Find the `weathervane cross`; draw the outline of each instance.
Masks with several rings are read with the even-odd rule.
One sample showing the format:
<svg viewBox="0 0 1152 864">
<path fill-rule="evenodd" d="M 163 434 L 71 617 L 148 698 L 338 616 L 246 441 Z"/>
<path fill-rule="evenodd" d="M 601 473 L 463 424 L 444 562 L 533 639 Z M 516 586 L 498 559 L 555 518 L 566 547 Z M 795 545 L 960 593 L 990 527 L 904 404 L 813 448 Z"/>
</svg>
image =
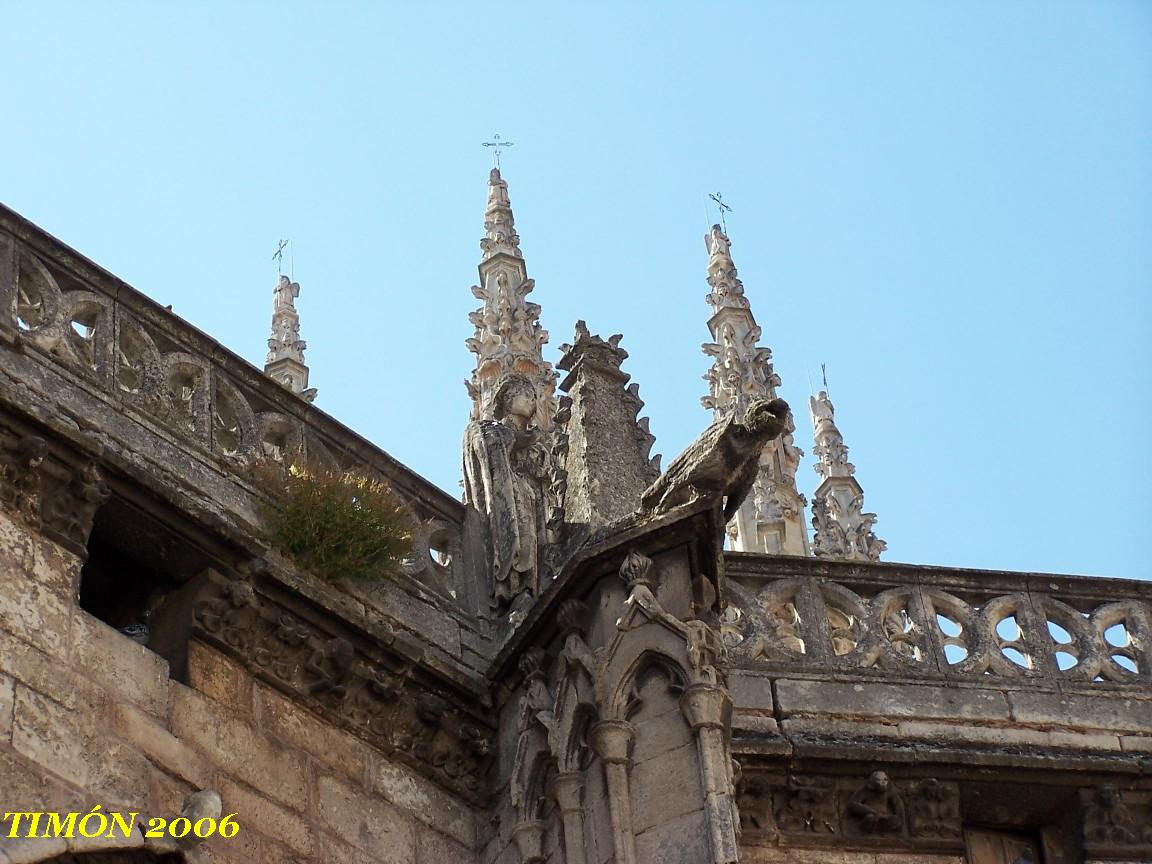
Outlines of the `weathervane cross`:
<svg viewBox="0 0 1152 864">
<path fill-rule="evenodd" d="M 719 209 L 722 229 L 726 235 L 726 227 L 725 212 L 731 212 L 732 208 L 723 202 L 722 197 L 722 193 L 718 192 L 709 194 L 709 198 L 717 204 Z"/>
<path fill-rule="evenodd" d="M 482 142 L 482 146 L 493 148 L 494 152 L 495 169 L 500 170 L 500 152 L 501 148 L 514 146 L 514 142 L 506 141 L 501 140 L 500 134 L 493 134 L 493 141 L 487 142 Z"/>
<path fill-rule="evenodd" d="M 278 262 L 278 273 L 282 276 L 282 265 L 283 253 L 289 242 L 288 240 L 281 239 L 278 243 L 277 249 L 272 258 Z"/>
</svg>

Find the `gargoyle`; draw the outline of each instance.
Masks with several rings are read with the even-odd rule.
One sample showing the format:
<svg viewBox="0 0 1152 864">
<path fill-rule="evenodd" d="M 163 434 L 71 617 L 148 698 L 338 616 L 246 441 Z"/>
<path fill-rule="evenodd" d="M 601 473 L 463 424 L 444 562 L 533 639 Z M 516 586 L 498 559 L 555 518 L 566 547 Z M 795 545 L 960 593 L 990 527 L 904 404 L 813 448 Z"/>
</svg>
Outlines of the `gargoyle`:
<svg viewBox="0 0 1152 864">
<path fill-rule="evenodd" d="M 732 416 L 718 420 L 711 425 L 681 454 L 670 464 L 668 469 L 642 496 L 642 505 L 645 510 L 661 513 L 703 497 L 722 496 L 726 499 L 724 515 L 726 520 L 731 519 L 753 486 L 758 470 L 759 458 L 765 445 L 782 433 L 786 425 L 789 407 L 782 399 L 760 400 L 751 403 L 741 421 Z"/>
</svg>

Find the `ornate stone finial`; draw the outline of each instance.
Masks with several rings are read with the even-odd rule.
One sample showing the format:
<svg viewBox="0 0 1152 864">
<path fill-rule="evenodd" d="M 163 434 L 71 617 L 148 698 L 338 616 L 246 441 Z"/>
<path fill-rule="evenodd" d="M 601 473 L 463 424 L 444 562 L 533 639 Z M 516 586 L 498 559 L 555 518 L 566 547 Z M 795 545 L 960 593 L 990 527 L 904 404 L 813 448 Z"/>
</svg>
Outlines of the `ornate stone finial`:
<svg viewBox="0 0 1152 864">
<path fill-rule="evenodd" d="M 707 281 L 712 290 L 707 297 L 715 312 L 724 307 L 748 309 L 750 305 L 744 295 L 744 289 L 731 256 L 730 249 L 730 240 L 720 225 L 716 223 L 705 238 L 706 247 L 709 255 Z"/>
<path fill-rule="evenodd" d="M 823 478 L 812 501 L 813 551 L 817 556 L 876 561 L 886 548 L 886 543 L 873 533 L 872 528 L 876 520 L 876 514 L 863 512 L 863 490 L 854 476 L 855 468 L 847 459 L 848 450 L 834 420 L 834 406 L 823 389 L 809 403 L 815 434 L 814 451 L 819 460 L 814 469 Z"/>
<path fill-rule="evenodd" d="M 525 300 L 534 288 L 534 280 L 527 278 L 525 263 L 519 247 L 507 186 L 496 168 L 490 174 L 485 221 L 485 237 L 481 240 L 482 258 L 479 268 L 480 284 L 472 287 L 472 294 L 484 304 L 469 316 L 476 332 L 465 344 L 477 357 L 476 367 L 466 387 L 473 401 L 472 420 L 492 419 L 492 400 L 497 382 L 507 374 L 515 372 L 529 377 L 537 391 L 537 412 L 534 425 L 542 431 L 550 430 L 556 409 L 555 390 L 556 374 L 542 356 L 542 346 L 548 342 L 548 333 L 539 324 L 540 306 Z"/>
<path fill-rule="evenodd" d="M 708 323 L 714 341 L 701 346 L 705 354 L 713 358 L 713 366 L 704 377 L 709 383 L 709 394 L 701 399 L 703 406 L 712 409 L 716 420 L 742 416 L 753 401 L 775 399 L 781 382 L 773 369 L 771 349 L 757 345 L 761 335 L 731 256 L 730 241 L 721 225 L 714 225 L 704 239 L 709 256 L 706 279 L 712 291 L 706 297 L 714 313 Z M 751 494 L 729 524 L 728 530 L 734 550 L 800 555 L 809 553 L 807 530 L 803 520 L 806 500 L 796 487 L 796 471 L 803 453 L 793 442 L 794 420 L 789 413 L 784 432 L 764 448 Z"/>
<path fill-rule="evenodd" d="M 280 275 L 275 289 L 271 336 L 268 341 L 269 350 L 266 360 L 265 373 L 284 386 L 309 402 L 315 400 L 317 389 L 308 387 L 309 371 L 304 359 L 305 341 L 299 337 L 299 318 L 294 302 L 300 291 L 299 284 L 290 280 L 288 276 Z"/>
<path fill-rule="evenodd" d="M 626 555 L 619 569 L 619 576 L 629 589 L 634 589 L 638 584 L 651 588 L 651 580 L 650 576 L 653 565 L 652 560 L 635 550 L 631 550 Z"/>
</svg>

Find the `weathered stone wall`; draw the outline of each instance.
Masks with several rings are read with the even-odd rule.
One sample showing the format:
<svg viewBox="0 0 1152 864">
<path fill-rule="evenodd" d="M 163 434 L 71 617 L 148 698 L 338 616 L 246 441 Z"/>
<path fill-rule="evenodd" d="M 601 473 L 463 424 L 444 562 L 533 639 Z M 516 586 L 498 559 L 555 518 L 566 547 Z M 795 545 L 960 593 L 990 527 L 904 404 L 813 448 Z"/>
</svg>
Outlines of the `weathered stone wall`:
<svg viewBox="0 0 1152 864">
<path fill-rule="evenodd" d="M 471 806 L 359 738 L 346 733 L 261 681 L 211 646 L 195 640 L 189 647 L 188 686 L 170 680 L 165 660 L 81 610 L 76 600 L 82 560 L 0 512 L 0 778 L 5 810 L 85 811 L 94 806 L 170 817 L 177 815 L 188 792 L 211 787 L 221 794 L 225 812 L 237 812 L 241 830 L 235 838 L 206 841 L 216 864 L 347 861 L 423 864 L 474 860 L 476 813 Z M 16 840 L 0 840 L 16 856 Z M 43 840 L 45 857 L 57 841 Z"/>
</svg>

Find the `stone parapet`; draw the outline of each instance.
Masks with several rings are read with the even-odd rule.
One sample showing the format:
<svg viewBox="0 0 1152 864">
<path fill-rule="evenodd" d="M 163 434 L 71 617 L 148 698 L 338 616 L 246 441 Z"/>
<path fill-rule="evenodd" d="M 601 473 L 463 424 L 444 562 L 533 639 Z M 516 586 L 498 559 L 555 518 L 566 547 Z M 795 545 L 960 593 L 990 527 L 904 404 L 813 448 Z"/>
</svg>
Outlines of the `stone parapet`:
<svg viewBox="0 0 1152 864">
<path fill-rule="evenodd" d="M 843 563 L 728 553 L 726 559 L 725 640 L 737 664 L 752 669 L 856 676 L 871 681 L 930 679 L 993 688 L 1101 695 L 1112 693 L 1124 699 L 1152 699 L 1152 584 L 1142 581 L 900 565 Z"/>
<path fill-rule="evenodd" d="M 286 464 L 301 458 L 337 470 L 356 469 L 384 477 L 407 502 L 421 526 L 439 532 L 438 549 L 450 551 L 464 514 L 459 502 L 323 412 L 300 399 L 233 352 L 8 209 L 0 209 L 0 400 L 77 440 L 83 450 L 106 451 L 144 481 L 151 480 L 168 498 L 182 494 L 225 523 L 238 523 L 238 537 L 257 519 L 252 469 L 261 459 Z M 444 574 L 434 574 L 418 551 L 409 575 L 443 591 Z"/>
</svg>

